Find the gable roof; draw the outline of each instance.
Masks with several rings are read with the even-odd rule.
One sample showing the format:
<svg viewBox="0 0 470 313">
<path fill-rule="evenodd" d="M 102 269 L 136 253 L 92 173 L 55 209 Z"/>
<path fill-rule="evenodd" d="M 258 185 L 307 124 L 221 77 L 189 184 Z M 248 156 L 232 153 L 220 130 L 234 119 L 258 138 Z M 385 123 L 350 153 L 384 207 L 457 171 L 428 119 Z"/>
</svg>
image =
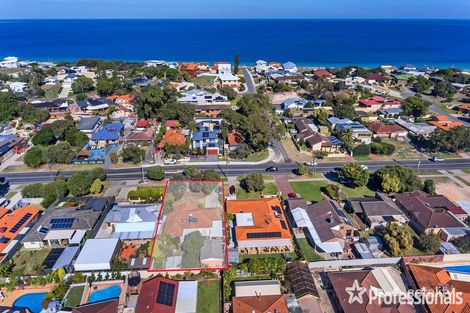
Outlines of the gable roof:
<svg viewBox="0 0 470 313">
<path fill-rule="evenodd" d="M 25 227 L 39 215 L 39 209 L 29 205 L 22 207 L 17 209 L 11 212 L 5 208 L 1 208 L 0 227 L 0 253 L 4 251 L 11 242 L 13 240 L 20 234 Z"/>
<path fill-rule="evenodd" d="M 283 295 L 271 295 L 267 296 L 260 296 L 238 297 L 232 297 L 232 307 L 233 313 L 263 313 L 274 312 L 276 309 L 278 313 L 288 313 L 287 305 L 285 299 Z"/>
<path fill-rule="evenodd" d="M 92 140 L 119 140 L 120 136 L 120 133 L 124 127 L 124 124 L 113 123 L 111 124 L 107 124 L 102 126 L 99 130 L 95 131 L 92 135 Z"/>
<path fill-rule="evenodd" d="M 372 130 L 374 133 L 379 134 L 387 134 L 399 132 L 406 132 L 406 130 L 398 125 L 394 124 L 385 124 L 381 122 L 377 121 L 376 122 L 372 122 L 368 123 L 368 128 Z"/>
<path fill-rule="evenodd" d="M 182 145 L 185 143 L 185 139 L 186 137 L 184 133 L 178 130 L 170 129 L 168 129 L 165 133 L 163 137 L 158 146 L 160 148 L 164 148 L 165 144 L 167 143 L 171 145 Z"/>
<path fill-rule="evenodd" d="M 302 262 L 298 261 L 294 261 L 287 265 L 287 279 L 290 283 L 292 287 L 294 293 L 297 299 L 309 295 L 319 297 L 313 278 L 307 263 Z"/>
<path fill-rule="evenodd" d="M 79 306 L 73 309 L 72 313 L 117 313 L 118 311 L 119 300 L 117 299 L 112 299 L 114 300 L 109 300 L 98 302 L 99 303 L 86 304 Z"/>
</svg>

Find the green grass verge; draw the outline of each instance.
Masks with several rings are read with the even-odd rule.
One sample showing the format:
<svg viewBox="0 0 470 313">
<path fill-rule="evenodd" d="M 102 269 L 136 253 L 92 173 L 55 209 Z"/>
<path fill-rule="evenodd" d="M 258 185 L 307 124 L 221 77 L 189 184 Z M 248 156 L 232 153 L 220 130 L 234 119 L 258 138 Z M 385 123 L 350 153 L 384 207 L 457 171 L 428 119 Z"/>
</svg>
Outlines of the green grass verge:
<svg viewBox="0 0 470 313">
<path fill-rule="evenodd" d="M 307 181 L 305 182 L 291 182 L 290 184 L 294 191 L 302 196 L 305 200 L 309 201 L 313 201 L 317 202 L 322 200 L 321 192 L 321 188 L 325 187 L 328 183 L 325 181 Z"/>
<path fill-rule="evenodd" d="M 262 259 L 267 258 L 280 259 L 284 259 L 284 254 L 282 253 L 269 253 L 267 254 L 240 254 L 239 257 L 239 263 L 243 263 L 245 260 L 254 259 Z M 292 260 L 296 260 L 298 258 L 296 254 L 294 253 L 289 253 L 290 257 L 291 255 Z"/>
<path fill-rule="evenodd" d="M 358 161 L 370 161 L 371 159 L 372 158 L 368 155 L 364 156 L 360 155 L 356 156 L 354 156 L 354 159 Z"/>
<path fill-rule="evenodd" d="M 296 240 L 301 251 L 306 260 L 310 262 L 314 261 L 318 261 L 322 260 L 322 257 L 311 247 L 306 238 L 297 238 Z"/>
<path fill-rule="evenodd" d="M 463 172 L 470 174 L 470 169 L 462 169 Z"/>
<path fill-rule="evenodd" d="M 341 191 L 347 196 L 345 197 L 352 198 L 371 197 L 375 196 L 375 191 L 370 189 L 366 186 L 351 188 L 344 186 L 341 185 Z"/>
<path fill-rule="evenodd" d="M 246 192 L 243 188 L 239 186 L 237 189 L 236 196 L 237 194 L 237 199 L 256 199 L 260 198 L 261 194 L 272 194 L 274 195 L 278 193 L 278 188 L 276 184 L 272 183 L 269 183 L 265 184 L 265 187 L 262 192 Z"/>
<path fill-rule="evenodd" d="M 197 302 L 196 313 L 218 313 L 220 306 L 220 282 L 217 280 L 208 280 L 206 281 L 199 281 L 198 284 L 197 298 Z"/>
<path fill-rule="evenodd" d="M 82 298 L 83 293 L 84 289 L 85 286 L 75 286 L 70 289 L 70 290 L 65 301 L 64 305 L 66 308 L 70 308 L 72 309 L 79 305 Z"/>
</svg>

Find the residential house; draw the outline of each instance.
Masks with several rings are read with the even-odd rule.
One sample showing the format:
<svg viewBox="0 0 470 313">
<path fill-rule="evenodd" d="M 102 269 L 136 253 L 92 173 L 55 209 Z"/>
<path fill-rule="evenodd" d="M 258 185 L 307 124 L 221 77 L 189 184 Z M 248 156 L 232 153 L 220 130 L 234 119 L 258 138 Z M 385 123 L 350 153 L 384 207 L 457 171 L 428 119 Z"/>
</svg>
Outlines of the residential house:
<svg viewBox="0 0 470 313">
<path fill-rule="evenodd" d="M 365 83 L 365 78 L 357 76 L 353 76 L 355 77 L 348 77 L 344 79 L 345 84 L 346 86 L 350 86 L 361 85 Z"/>
<path fill-rule="evenodd" d="M 407 130 L 413 135 L 415 136 L 419 136 L 421 135 L 425 137 L 429 136 L 437 127 L 435 126 L 429 125 L 426 123 L 417 123 L 406 120 L 400 118 L 395 120 L 395 123 Z"/>
<path fill-rule="evenodd" d="M 125 143 L 142 144 L 147 145 L 151 143 L 155 136 L 155 132 L 153 128 L 148 128 L 148 129 L 141 131 L 133 131 L 129 133 L 125 139 Z"/>
<path fill-rule="evenodd" d="M 3 207 L 0 207 L 0 264 L 6 261 L 19 249 L 21 239 L 30 228 L 34 222 L 36 222 L 40 214 L 40 210 L 30 205 L 25 205 L 12 211 Z"/>
<path fill-rule="evenodd" d="M 365 112 L 374 113 L 380 110 L 385 109 L 392 109 L 400 108 L 401 104 L 401 102 L 396 100 L 391 99 L 387 99 L 379 96 L 375 96 L 370 99 L 363 99 L 359 100 L 358 105 L 358 110 L 365 111 Z"/>
<path fill-rule="evenodd" d="M 375 122 L 371 122 L 367 124 L 367 127 L 374 132 L 374 133 L 377 137 L 386 138 L 403 138 L 407 136 L 408 132 L 407 130 L 396 124 L 387 124 L 377 121 Z"/>
<path fill-rule="evenodd" d="M 95 303 L 91 303 L 80 305 L 74 308 L 73 307 L 72 313 L 118 313 L 119 311 L 119 299 L 112 299 L 110 300 L 106 300 Z"/>
<path fill-rule="evenodd" d="M 270 198 L 246 200 L 226 200 L 226 212 L 235 215 L 234 224 L 234 236 L 232 236 L 235 240 L 239 253 L 256 253 L 289 252 L 293 251 L 292 237 L 279 199 L 278 197 Z"/>
<path fill-rule="evenodd" d="M 200 251 L 200 260 L 202 268 L 224 268 L 226 259 L 225 252 L 225 243 L 223 238 L 213 238 L 211 239 L 205 239 L 203 246 Z"/>
<path fill-rule="evenodd" d="M 428 122 L 429 124 L 441 129 L 442 130 L 447 131 L 454 127 L 463 126 L 463 123 L 459 121 L 454 121 L 452 120 L 448 117 L 444 115 L 437 115 L 439 116 L 434 116 L 431 121 Z"/>
<path fill-rule="evenodd" d="M 287 276 L 287 280 L 290 284 L 294 294 L 298 300 L 304 298 L 304 297 L 308 298 L 312 297 L 318 299 L 319 295 L 311 272 L 308 266 L 308 263 L 300 261 L 296 261 L 288 263 L 286 272 Z"/>
<path fill-rule="evenodd" d="M 348 129 L 352 129 L 352 135 L 355 140 L 356 141 L 368 144 L 371 142 L 372 132 L 359 122 L 350 120 L 346 118 L 344 119 L 340 119 L 335 117 L 331 117 L 327 119 L 331 125 L 333 130 L 338 133 L 344 130 Z"/>
<path fill-rule="evenodd" d="M 186 142 L 186 137 L 189 133 L 189 131 L 180 129 L 167 128 L 167 129 L 162 139 L 159 143 L 156 149 L 158 153 L 161 149 L 164 149 L 165 145 L 184 145 Z"/>
<path fill-rule="evenodd" d="M 160 209 L 160 204 L 132 204 L 128 205 L 122 204 L 117 204 L 112 207 L 106 216 L 95 238 L 118 238 L 123 241 L 125 240 L 130 241 L 134 240 L 138 241 L 151 239 L 153 238 Z"/>
<path fill-rule="evenodd" d="M 223 142 L 220 140 L 219 135 L 221 131 L 219 123 L 215 123 L 207 121 L 205 122 L 201 122 L 196 125 L 196 130 L 192 134 L 192 149 L 203 152 L 208 160 L 216 161 L 219 154 L 223 154 Z"/>
<path fill-rule="evenodd" d="M 256 73 L 260 73 L 261 74 L 269 70 L 269 67 L 267 62 L 263 60 L 258 60 L 257 62 L 256 60 L 256 65 L 255 69 Z"/>
<path fill-rule="evenodd" d="M 106 147 L 112 144 L 118 144 L 124 131 L 124 125 L 119 123 L 113 123 L 104 125 L 100 128 L 92 133 L 91 140 L 93 145 L 100 147 Z"/>
<path fill-rule="evenodd" d="M 466 115 L 470 114 L 470 103 L 465 103 L 458 105 L 456 108 L 459 112 L 463 114 L 468 114 Z"/>
<path fill-rule="evenodd" d="M 291 73 L 297 73 L 298 71 L 297 65 L 295 63 L 288 61 L 290 62 L 283 63 L 282 66 L 284 70 L 285 71 Z"/>
<path fill-rule="evenodd" d="M 237 149 L 238 148 L 240 144 L 244 142 L 244 139 L 242 134 L 236 131 L 232 131 L 228 133 L 227 134 L 227 139 L 228 149 L 232 151 Z"/>
<path fill-rule="evenodd" d="M 6 57 L 1 61 L 0 62 L 0 68 L 18 68 L 18 59 L 19 58 L 10 56 L 11 57 Z"/>
<path fill-rule="evenodd" d="M 285 299 L 280 290 L 280 283 L 276 280 L 262 280 L 260 281 L 246 281 L 234 283 L 235 291 L 235 295 L 232 299 L 232 313 L 269 313 L 273 312 L 282 313 L 289 313 Z"/>
<path fill-rule="evenodd" d="M 113 260 L 118 253 L 121 249 L 121 243 L 119 238 L 104 238 L 100 239 L 87 239 L 74 263 L 74 267 L 75 271 L 83 271 L 87 272 L 92 271 L 102 271 L 111 270 L 111 265 Z"/>
<path fill-rule="evenodd" d="M 27 148 L 27 144 L 25 141 L 23 137 L 19 137 L 16 135 L 11 134 L 9 135 L 0 135 L 0 164 L 4 162 L 16 153 L 21 153 L 26 146 Z"/>
<path fill-rule="evenodd" d="M 299 98 L 290 98 L 286 100 L 281 104 L 281 108 L 284 110 L 295 108 L 303 109 L 307 103 L 307 100 Z"/>
<path fill-rule="evenodd" d="M 28 84 L 24 82 L 10 82 L 12 83 L 7 83 L 11 91 L 15 93 L 22 93 L 26 91 L 28 87 Z"/>
<path fill-rule="evenodd" d="M 186 92 L 182 93 L 183 97 L 181 97 L 176 101 L 183 103 L 190 103 L 198 106 L 201 105 L 230 105 L 230 102 L 226 96 L 223 96 L 219 93 L 211 93 L 207 91 L 199 89 L 193 89 Z"/>
<path fill-rule="evenodd" d="M 312 204 L 308 204 L 304 199 L 300 198 L 286 200 L 286 204 L 291 221 L 294 226 L 294 233 L 304 234 L 308 241 L 318 252 L 327 254 L 331 256 L 339 256 L 343 254 L 348 247 L 346 244 L 358 240 L 357 232 L 352 224 L 347 218 L 338 203 L 329 199 Z"/>
<path fill-rule="evenodd" d="M 125 94 L 127 95 L 113 96 L 109 97 L 108 99 L 112 101 L 119 106 L 120 106 L 130 111 L 134 111 L 134 105 L 135 97 L 130 94 Z"/>
<path fill-rule="evenodd" d="M 77 80 L 80 76 L 80 75 L 73 73 L 66 75 L 63 79 L 64 83 L 66 83 L 70 84 Z"/>
<path fill-rule="evenodd" d="M 78 123 L 77 124 L 77 129 L 81 131 L 91 137 L 91 134 L 95 132 L 99 128 L 101 124 L 101 120 L 99 116 L 93 116 L 91 117 L 82 117 Z"/>
<path fill-rule="evenodd" d="M 379 111 L 379 117 L 383 118 L 384 119 L 395 119 L 404 111 L 400 108 L 391 108 L 389 109 L 384 109 Z"/>
<path fill-rule="evenodd" d="M 382 75 L 376 74 L 367 74 L 365 78 L 367 83 L 370 84 L 384 84 L 389 82 L 390 80 L 390 78 Z"/>
<path fill-rule="evenodd" d="M 315 78 L 319 79 L 323 78 L 328 80 L 333 78 L 333 76 L 329 71 L 320 69 L 315 71 L 314 70 L 314 74 L 313 72 Z"/>
<path fill-rule="evenodd" d="M 141 118 L 143 119 L 139 119 L 135 124 L 135 129 L 138 131 L 142 131 L 146 130 L 149 126 L 149 124 L 150 124 L 148 120 Z"/>
<path fill-rule="evenodd" d="M 38 221 L 35 228 L 29 230 L 21 241 L 24 247 L 28 249 L 40 249 L 47 245 L 61 245 L 63 246 L 80 244 L 84 238 L 86 232 L 94 229 L 101 216 L 107 213 L 114 202 L 114 197 L 94 198 L 88 198 L 73 198 L 67 199 L 62 203 L 55 207 L 50 207 L 41 217 Z"/>
<path fill-rule="evenodd" d="M 449 239 L 449 233 L 457 233 L 463 236 L 468 232 L 468 227 L 460 220 L 458 216 L 462 218 L 467 217 L 466 212 L 459 206 L 452 202 L 444 196 L 440 195 L 432 196 L 422 191 L 417 191 L 413 192 L 396 194 L 396 203 L 403 211 L 407 213 L 410 219 L 411 226 L 420 234 L 426 233 L 427 234 L 432 233 L 440 235 L 443 240 Z"/>
<path fill-rule="evenodd" d="M 229 64 L 219 63 L 217 66 L 217 76 L 219 83 L 219 87 L 223 88 L 224 87 L 228 87 L 237 90 L 240 88 L 240 81 L 239 77 L 233 74 L 231 70 L 231 65 Z"/>
<path fill-rule="evenodd" d="M 340 141 L 333 136 L 328 137 L 318 132 L 318 128 L 309 120 L 305 118 L 299 118 L 295 120 L 295 127 L 297 131 L 296 139 L 298 143 L 301 139 L 305 144 L 315 152 L 323 151 L 329 153 L 339 153 L 341 145 Z"/>
<path fill-rule="evenodd" d="M 402 225 L 407 223 L 408 220 L 403 211 L 401 211 L 395 203 L 383 193 L 378 192 L 375 197 L 370 197 L 354 199 L 348 199 L 346 207 L 350 213 L 355 215 L 371 229 L 384 226 L 389 223 L 397 223 Z"/>
<path fill-rule="evenodd" d="M 195 313 L 196 309 L 198 294 L 198 281 L 180 281 L 162 277 L 155 277 L 144 282 L 140 291 L 135 312 L 156 313 Z"/>
<path fill-rule="evenodd" d="M 48 77 L 42 82 L 46 85 L 55 85 L 60 83 L 60 81 L 57 76 L 52 76 Z"/>
<path fill-rule="evenodd" d="M 98 98 L 94 97 L 93 98 L 89 98 L 84 100 L 78 101 L 77 102 L 77 103 L 82 110 L 88 113 L 104 112 L 111 106 L 114 106 L 114 102 L 110 100 L 102 98 Z"/>
<path fill-rule="evenodd" d="M 55 99 L 57 100 L 49 101 L 32 101 L 31 104 L 34 108 L 46 110 L 49 112 L 50 118 L 51 119 L 60 119 L 65 118 L 65 117 L 69 112 L 67 99 Z"/>
<path fill-rule="evenodd" d="M 219 117 L 220 117 L 222 112 L 225 110 L 229 109 L 233 109 L 235 108 L 228 104 L 217 104 L 211 105 L 205 104 L 207 105 L 200 105 L 196 106 L 196 114 L 200 116 L 206 116 L 214 118 Z"/>
<path fill-rule="evenodd" d="M 385 72 L 390 74 L 391 73 L 395 71 L 396 69 L 396 67 L 395 66 L 387 65 L 384 65 L 380 66 L 381 69 L 385 71 Z"/>
<path fill-rule="evenodd" d="M 379 296 L 386 295 L 407 294 L 407 289 L 399 271 L 391 267 L 378 267 L 373 269 L 357 270 L 350 270 L 338 272 L 326 272 L 327 282 L 326 289 L 331 291 L 333 305 L 338 312 L 349 313 L 375 313 L 379 312 L 398 313 L 412 313 L 416 312 L 413 306 L 405 301 L 378 301 L 380 300 L 372 301 L 368 296 L 373 292 Z M 362 301 L 350 301 L 350 295 L 355 290 L 361 291 Z"/>
</svg>

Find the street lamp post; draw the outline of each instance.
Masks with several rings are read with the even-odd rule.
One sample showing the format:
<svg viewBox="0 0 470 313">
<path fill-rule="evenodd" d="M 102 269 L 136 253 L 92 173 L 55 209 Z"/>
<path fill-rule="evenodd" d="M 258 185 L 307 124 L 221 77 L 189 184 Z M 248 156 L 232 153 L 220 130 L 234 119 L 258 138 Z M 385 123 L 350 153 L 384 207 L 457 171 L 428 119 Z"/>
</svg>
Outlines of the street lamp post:
<svg viewBox="0 0 470 313">
<path fill-rule="evenodd" d="M 144 163 L 142 155 L 141 158 L 141 170 L 142 178 L 141 182 L 143 183 L 145 181 L 144 170 Z"/>
</svg>

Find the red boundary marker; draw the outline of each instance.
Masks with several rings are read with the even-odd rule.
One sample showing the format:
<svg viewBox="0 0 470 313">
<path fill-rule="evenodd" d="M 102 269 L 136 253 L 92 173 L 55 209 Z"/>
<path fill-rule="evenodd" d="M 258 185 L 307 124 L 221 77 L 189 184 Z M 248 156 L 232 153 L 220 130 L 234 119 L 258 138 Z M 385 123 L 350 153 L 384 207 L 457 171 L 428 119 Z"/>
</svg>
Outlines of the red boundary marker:
<svg viewBox="0 0 470 313">
<path fill-rule="evenodd" d="M 223 230 L 225 245 L 225 266 L 216 268 L 192 268 L 170 269 L 151 269 L 150 267 L 152 263 L 152 258 L 155 247 L 156 237 L 158 233 L 159 224 L 163 215 L 163 211 L 164 203 L 168 187 L 170 180 L 167 180 L 166 182 L 163 196 L 160 211 L 157 220 L 155 232 L 153 240 L 151 254 L 149 257 L 150 261 L 147 270 L 149 272 L 176 272 L 199 271 L 206 270 L 211 271 L 226 270 L 229 268 L 228 253 L 228 245 L 227 226 L 225 204 L 225 199 L 224 180 L 185 180 L 171 181 L 174 182 L 196 182 L 209 183 L 214 182 L 222 184 L 222 198 L 223 226 Z"/>
</svg>

